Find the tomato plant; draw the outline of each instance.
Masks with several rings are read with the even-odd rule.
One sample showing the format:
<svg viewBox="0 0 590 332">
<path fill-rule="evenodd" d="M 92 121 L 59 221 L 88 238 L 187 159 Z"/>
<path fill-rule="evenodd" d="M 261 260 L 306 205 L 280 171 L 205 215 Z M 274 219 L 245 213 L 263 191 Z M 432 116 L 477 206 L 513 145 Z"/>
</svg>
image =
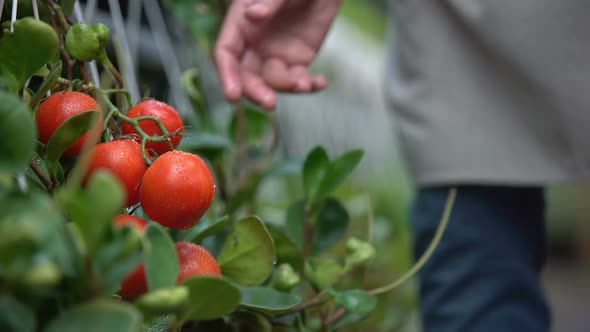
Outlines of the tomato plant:
<svg viewBox="0 0 590 332">
<path fill-rule="evenodd" d="M 133 100 L 117 67 L 110 60 L 106 49 L 111 34 L 104 25 L 75 23 L 68 17 L 73 1 L 38 0 L 39 19 L 32 18 L 25 8 L 15 21 L 5 19 L 0 40 L 0 271 L 0 330 L 5 331 L 208 331 L 329 331 L 362 321 L 376 307 L 377 295 L 393 289 L 413 275 L 427 259 L 442 235 L 452 203 L 452 196 L 430 249 L 403 278 L 382 287 L 366 290 L 360 277 L 370 266 L 377 253 L 370 240 L 349 234 L 351 219 L 347 207 L 334 193 L 360 163 L 364 152 L 357 150 L 331 157 L 323 147 L 314 148 L 291 172 L 278 147 L 280 137 L 275 114 L 266 113 L 246 101 L 233 106 L 231 118 L 221 121 L 212 116 L 197 70 L 188 70 L 180 79 L 196 113 L 183 117 L 170 105 L 153 99 Z M 173 1 L 176 14 L 208 51 L 226 7 L 219 2 L 201 0 L 192 21 L 184 15 L 194 9 L 194 1 Z M 298 189 L 296 198 L 274 222 L 258 217 L 257 196 L 265 180 L 279 177 Z M 89 60 L 96 60 L 102 72 L 113 79 L 95 82 L 86 67 Z"/>
</svg>

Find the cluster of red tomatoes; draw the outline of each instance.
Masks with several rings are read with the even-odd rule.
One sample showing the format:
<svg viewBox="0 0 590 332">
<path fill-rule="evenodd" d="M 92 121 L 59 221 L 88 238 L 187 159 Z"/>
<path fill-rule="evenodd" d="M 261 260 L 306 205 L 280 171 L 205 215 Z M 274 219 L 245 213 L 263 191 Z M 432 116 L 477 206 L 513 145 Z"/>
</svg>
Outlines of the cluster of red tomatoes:
<svg viewBox="0 0 590 332">
<path fill-rule="evenodd" d="M 149 116 L 159 119 L 171 136 L 169 142 L 147 142 L 146 149 L 150 154 L 158 154 L 157 158 L 149 167 L 145 162 L 135 128 L 126 122 L 122 125 L 123 138 L 95 145 L 89 152 L 90 163 L 86 174 L 85 181 L 95 172 L 100 169 L 110 171 L 125 188 L 127 196 L 126 206 L 133 206 L 140 203 L 145 213 L 153 220 L 169 228 L 187 229 L 193 226 L 208 210 L 213 200 L 215 192 L 215 184 L 213 175 L 207 164 L 195 154 L 174 150 L 181 142 L 183 131 L 183 121 L 175 109 L 166 103 L 154 100 L 146 100 L 137 104 L 127 112 L 126 116 L 133 119 Z M 47 144 L 58 128 L 66 121 L 72 117 L 87 111 L 101 109 L 96 101 L 88 95 L 80 92 L 67 91 L 54 94 L 45 100 L 40 106 L 36 116 L 39 138 L 42 143 Z M 180 267 L 179 283 L 191 275 L 202 274 L 221 274 L 219 266 L 213 257 L 204 248 L 192 243 L 181 242 L 176 244 Z M 142 264 L 123 283 L 121 294 L 125 299 L 133 299 L 147 291 L 144 268 Z M 115 226 L 130 225 L 142 232 L 148 222 L 135 216 L 121 215 L 115 221 Z M 156 122 L 148 119 L 139 122 L 140 128 L 150 136 L 159 136 L 163 134 Z M 90 134 L 86 133 L 74 144 L 66 150 L 65 155 L 74 157 L 80 154 Z M 102 121 L 98 121 L 96 127 L 91 131 L 102 131 Z"/>
</svg>

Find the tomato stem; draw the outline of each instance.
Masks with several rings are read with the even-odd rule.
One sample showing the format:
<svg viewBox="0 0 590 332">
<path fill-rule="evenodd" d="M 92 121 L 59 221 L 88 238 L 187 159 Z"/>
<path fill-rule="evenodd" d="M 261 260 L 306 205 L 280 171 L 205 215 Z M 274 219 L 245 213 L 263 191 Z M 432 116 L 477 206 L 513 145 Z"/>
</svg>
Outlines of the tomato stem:
<svg viewBox="0 0 590 332">
<path fill-rule="evenodd" d="M 143 158 L 147 165 L 151 165 L 152 161 L 147 152 L 146 147 L 146 142 L 167 142 L 173 150 L 173 146 L 171 142 L 170 137 L 175 135 L 177 133 L 170 133 L 163 124 L 160 119 L 152 116 L 144 116 L 136 118 L 131 118 L 123 114 L 111 101 L 108 97 L 107 94 L 109 90 L 104 91 L 98 91 L 98 95 L 102 99 L 109 109 L 109 112 L 103 125 L 106 130 L 109 122 L 113 117 L 127 123 L 135 129 L 141 139 L 142 152 Z M 161 135 L 152 136 L 148 134 L 141 128 L 140 123 L 143 121 L 154 121 L 159 127 L 163 134 Z M 119 89 L 111 90 L 109 92 L 121 92 Z"/>
<path fill-rule="evenodd" d="M 439 244 L 448 224 L 457 193 L 457 189 L 453 187 L 450 190 L 440 223 L 430 244 L 424 253 L 412 268 L 405 273 L 405 274 L 395 281 L 387 285 L 367 291 L 370 295 L 377 295 L 390 291 L 402 284 L 418 272 L 430 258 Z"/>
</svg>

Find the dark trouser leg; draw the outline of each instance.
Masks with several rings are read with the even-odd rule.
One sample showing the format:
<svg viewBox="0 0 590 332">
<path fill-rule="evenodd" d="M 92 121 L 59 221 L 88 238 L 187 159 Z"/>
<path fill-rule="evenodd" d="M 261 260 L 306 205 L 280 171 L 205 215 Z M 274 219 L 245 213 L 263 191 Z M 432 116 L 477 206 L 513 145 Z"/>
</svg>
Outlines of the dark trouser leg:
<svg viewBox="0 0 590 332">
<path fill-rule="evenodd" d="M 550 325 L 550 314 L 540 282 L 540 273 L 546 259 L 546 249 L 544 211 L 544 193 L 542 188 L 524 188 L 481 186 L 460 186 L 450 222 L 439 246 L 420 274 L 420 306 L 425 332 L 513 332 L 548 332 Z M 440 219 L 448 193 L 449 187 L 420 188 L 412 210 L 412 220 L 415 232 L 415 254 L 418 258 L 425 250 L 430 242 Z"/>
</svg>

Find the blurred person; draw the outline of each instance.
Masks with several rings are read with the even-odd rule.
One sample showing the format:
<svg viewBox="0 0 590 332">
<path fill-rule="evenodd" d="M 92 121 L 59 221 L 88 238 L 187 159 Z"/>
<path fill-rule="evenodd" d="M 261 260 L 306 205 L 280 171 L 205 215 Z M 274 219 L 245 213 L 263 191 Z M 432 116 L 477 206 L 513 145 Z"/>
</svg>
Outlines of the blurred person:
<svg viewBox="0 0 590 332">
<path fill-rule="evenodd" d="M 411 219 L 415 235 L 415 256 L 420 256 L 428 245 L 439 222 L 450 187 L 458 187 L 458 195 L 448 229 L 434 255 L 420 273 L 420 306 L 424 332 L 548 331 L 551 325 L 550 312 L 541 282 L 541 272 L 547 258 L 544 188 L 553 183 L 575 181 L 590 175 L 590 149 L 585 130 L 590 127 L 590 94 L 584 90 L 590 85 L 590 47 L 585 36 L 590 24 L 586 16 L 590 9 L 590 2 L 581 0 L 563 1 L 541 0 L 390 0 L 393 18 L 386 84 L 390 104 L 395 116 L 396 130 L 417 188 L 417 194 L 411 210 Z M 316 56 L 341 4 L 341 0 L 234 0 L 225 19 L 216 47 L 215 57 L 225 97 L 233 103 L 245 97 L 268 109 L 276 107 L 277 93 L 307 93 L 327 88 L 326 78 L 309 73 L 309 66 Z"/>
</svg>

